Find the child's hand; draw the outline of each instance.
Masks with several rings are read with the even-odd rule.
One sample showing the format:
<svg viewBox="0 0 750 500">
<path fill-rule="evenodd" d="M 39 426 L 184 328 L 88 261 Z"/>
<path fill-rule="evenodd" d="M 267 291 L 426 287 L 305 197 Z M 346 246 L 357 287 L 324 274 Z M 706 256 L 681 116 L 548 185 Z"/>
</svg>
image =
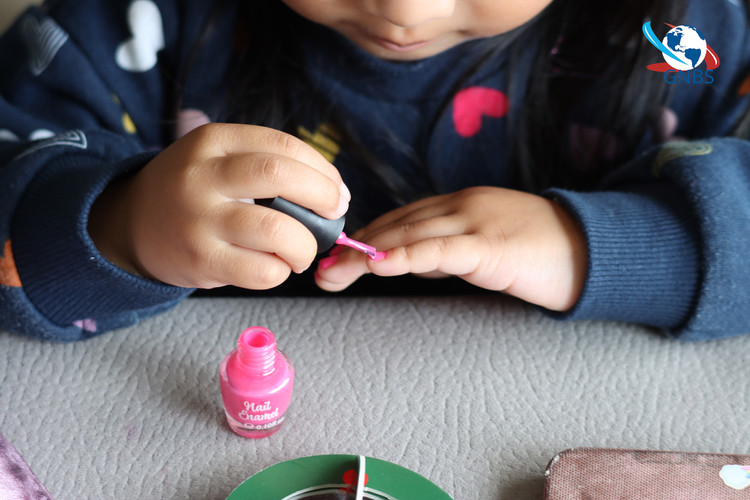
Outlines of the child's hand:
<svg viewBox="0 0 750 500">
<path fill-rule="evenodd" d="M 322 261 L 315 276 L 319 287 L 331 291 L 343 290 L 364 273 L 371 272 L 384 277 L 410 273 L 432 277 L 454 275 L 483 288 L 502 291 L 553 310 L 566 310 L 574 305 L 582 289 L 587 265 L 586 247 L 583 234 L 569 214 L 553 201 L 534 195 L 502 188 L 476 187 L 445 195 L 427 198 L 386 214 L 351 236 L 387 252 L 387 258 L 375 263 L 356 251 L 346 250 Z"/>
<path fill-rule="evenodd" d="M 278 211 L 241 200 L 281 196 L 328 218 L 338 218 L 346 212 L 350 196 L 337 170 L 310 146 L 287 134 L 267 128 L 245 125 L 211 124 L 199 128 L 177 141 L 155 158 L 134 176 L 114 183 L 95 201 L 89 224 L 89 232 L 102 254 L 123 269 L 176 286 L 207 288 L 226 285 L 255 289 L 266 289 L 282 283 L 292 271 L 299 273 L 311 265 L 317 251 L 316 240 L 301 223 Z"/>
</svg>

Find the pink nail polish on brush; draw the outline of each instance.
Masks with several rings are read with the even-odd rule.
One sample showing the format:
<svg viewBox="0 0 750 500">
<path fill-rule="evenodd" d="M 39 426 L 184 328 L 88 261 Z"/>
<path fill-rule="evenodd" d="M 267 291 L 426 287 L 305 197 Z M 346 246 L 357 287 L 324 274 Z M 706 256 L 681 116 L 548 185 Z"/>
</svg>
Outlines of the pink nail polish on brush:
<svg viewBox="0 0 750 500">
<path fill-rule="evenodd" d="M 285 414 L 290 404 L 294 379 L 294 367 L 285 354 L 278 349 L 274 334 L 267 328 L 256 326 L 245 329 L 241 334 L 236 348 L 225 357 L 220 366 L 220 387 L 227 420 L 230 427 L 235 433 L 247 438 L 260 438 L 269 436 L 279 430 L 285 419 Z"/>
<path fill-rule="evenodd" d="M 371 260 L 376 261 L 383 260 L 386 256 L 386 252 L 378 252 L 375 247 L 366 244 L 350 238 L 342 231 L 335 243 L 339 245 L 348 246 L 366 254 Z"/>
</svg>

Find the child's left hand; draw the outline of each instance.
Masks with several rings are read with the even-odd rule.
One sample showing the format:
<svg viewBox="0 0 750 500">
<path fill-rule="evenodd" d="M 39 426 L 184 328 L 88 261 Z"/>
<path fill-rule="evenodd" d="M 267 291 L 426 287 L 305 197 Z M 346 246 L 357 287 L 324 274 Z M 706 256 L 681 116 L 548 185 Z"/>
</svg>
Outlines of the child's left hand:
<svg viewBox="0 0 750 500">
<path fill-rule="evenodd" d="M 410 204 L 383 215 L 352 236 L 388 253 L 384 260 L 375 263 L 362 254 L 351 250 L 346 250 L 322 260 L 316 275 L 318 286 L 329 291 L 341 291 L 368 271 L 384 277 L 410 273 L 430 277 L 458 276 L 470 283 L 487 289 L 501 291 L 552 310 L 567 310 L 576 303 L 584 283 L 587 263 L 586 244 L 583 234 L 571 215 L 552 200 L 523 192 L 493 187 L 473 187 L 450 194 L 427 198 Z"/>
</svg>

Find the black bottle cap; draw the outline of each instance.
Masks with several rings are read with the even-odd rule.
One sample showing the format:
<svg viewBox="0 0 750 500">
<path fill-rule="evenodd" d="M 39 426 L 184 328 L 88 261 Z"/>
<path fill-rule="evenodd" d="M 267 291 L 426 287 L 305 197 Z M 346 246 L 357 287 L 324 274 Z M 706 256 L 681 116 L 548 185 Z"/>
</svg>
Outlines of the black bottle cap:
<svg viewBox="0 0 750 500">
<path fill-rule="evenodd" d="M 255 200 L 256 203 L 276 210 L 286 214 L 294 218 L 303 224 L 314 236 L 317 242 L 318 250 L 319 254 L 329 250 L 336 242 L 343 230 L 345 222 L 345 216 L 332 220 L 323 217 L 306 208 L 280 197 L 270 199 L 259 199 Z"/>
</svg>

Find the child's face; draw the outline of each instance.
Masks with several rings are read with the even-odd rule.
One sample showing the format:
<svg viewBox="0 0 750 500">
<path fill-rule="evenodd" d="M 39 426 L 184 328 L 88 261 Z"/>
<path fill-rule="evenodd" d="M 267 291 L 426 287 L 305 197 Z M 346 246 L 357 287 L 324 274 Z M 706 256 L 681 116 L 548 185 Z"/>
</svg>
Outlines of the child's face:
<svg viewBox="0 0 750 500">
<path fill-rule="evenodd" d="M 337 31 L 371 54 L 389 60 L 416 60 L 435 55 L 470 39 L 493 36 L 509 31 L 529 21 L 553 1 L 551 0 L 281 0 L 288 6 L 303 17 Z"/>
</svg>

